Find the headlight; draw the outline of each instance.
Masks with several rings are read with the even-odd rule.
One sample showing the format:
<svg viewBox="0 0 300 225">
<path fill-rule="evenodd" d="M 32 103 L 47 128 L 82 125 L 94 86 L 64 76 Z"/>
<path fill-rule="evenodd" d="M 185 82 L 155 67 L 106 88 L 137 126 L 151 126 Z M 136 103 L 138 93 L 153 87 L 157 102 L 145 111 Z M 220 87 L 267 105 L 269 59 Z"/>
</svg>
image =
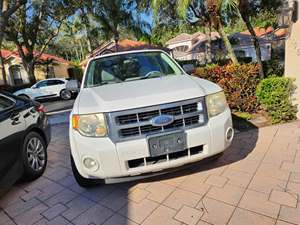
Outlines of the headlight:
<svg viewBox="0 0 300 225">
<path fill-rule="evenodd" d="M 100 113 L 98 114 L 78 115 L 73 115 L 72 118 L 72 125 L 73 129 L 77 130 L 81 135 L 91 137 L 103 137 L 107 136 L 107 132 L 108 133 L 104 114 Z"/>
<path fill-rule="evenodd" d="M 223 91 L 220 92 L 206 96 L 206 101 L 208 112 L 209 117 L 213 117 L 218 115 L 225 111 L 226 108 L 228 107 L 225 95 Z"/>
</svg>

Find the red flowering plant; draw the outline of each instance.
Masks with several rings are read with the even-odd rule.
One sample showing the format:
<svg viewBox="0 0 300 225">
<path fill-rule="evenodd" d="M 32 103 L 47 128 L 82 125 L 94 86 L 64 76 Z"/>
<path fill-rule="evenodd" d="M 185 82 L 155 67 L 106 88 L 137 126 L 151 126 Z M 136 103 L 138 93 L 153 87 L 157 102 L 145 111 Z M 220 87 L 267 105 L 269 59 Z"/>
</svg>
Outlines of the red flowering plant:
<svg viewBox="0 0 300 225">
<path fill-rule="evenodd" d="M 256 112 L 259 106 L 256 96 L 256 89 L 260 81 L 259 76 L 259 67 L 255 64 L 244 64 L 238 65 L 231 64 L 223 66 L 214 65 L 205 67 L 197 68 L 194 75 L 211 81 L 217 84 L 223 88 L 227 98 L 228 103 L 231 109 L 235 111 L 245 112 L 252 113 Z"/>
</svg>

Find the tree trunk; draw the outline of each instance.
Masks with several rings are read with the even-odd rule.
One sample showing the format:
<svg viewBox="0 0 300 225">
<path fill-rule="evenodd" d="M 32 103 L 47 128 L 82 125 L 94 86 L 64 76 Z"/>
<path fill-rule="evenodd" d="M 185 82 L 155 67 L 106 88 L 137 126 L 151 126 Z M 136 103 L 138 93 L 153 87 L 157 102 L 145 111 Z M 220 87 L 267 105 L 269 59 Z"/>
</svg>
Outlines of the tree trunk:
<svg viewBox="0 0 300 225">
<path fill-rule="evenodd" d="M 80 49 L 81 53 L 81 57 L 80 61 L 82 61 L 84 58 L 84 53 L 82 43 L 80 39 L 79 41 Z"/>
<path fill-rule="evenodd" d="M 4 84 L 7 85 L 7 78 L 6 74 L 5 67 L 4 59 L 2 55 L 2 44 L 3 38 L 1 33 L 0 42 L 0 58 L 1 70 Z"/>
<path fill-rule="evenodd" d="M 253 40 L 253 44 L 255 49 L 257 63 L 259 67 L 259 73 L 261 78 L 264 78 L 264 73 L 263 64 L 261 58 L 261 53 L 259 41 L 253 28 L 250 22 L 249 15 L 249 1 L 247 0 L 239 0 L 239 11 L 242 18 L 247 27 L 247 28 L 251 35 Z"/>
<path fill-rule="evenodd" d="M 246 24 L 248 29 L 251 34 L 253 39 L 253 43 L 255 48 L 256 54 L 256 58 L 259 68 L 259 73 L 261 78 L 263 79 L 264 77 L 263 65 L 261 57 L 261 51 L 259 41 L 252 26 L 249 21 L 249 23 L 247 24 Z M 251 27 L 248 27 L 249 26 Z"/>
<path fill-rule="evenodd" d="M 35 64 L 32 62 L 28 63 L 23 60 L 23 65 L 26 72 L 29 78 L 31 84 L 32 84 L 36 83 L 35 70 Z"/>
<path fill-rule="evenodd" d="M 225 46 L 228 52 L 228 54 L 233 64 L 239 64 L 239 63 L 236 56 L 234 52 L 234 50 L 229 40 L 227 35 L 224 30 L 222 25 L 221 22 L 220 22 L 218 26 L 218 32 L 219 32 L 221 36 Z"/>
<path fill-rule="evenodd" d="M 90 21 L 89 16 L 94 14 L 94 13 L 90 7 L 87 7 L 86 10 L 83 8 L 81 8 L 82 21 L 85 27 L 87 39 L 87 47 L 90 54 L 94 49 L 98 47 L 98 42 L 93 36 Z"/>
<path fill-rule="evenodd" d="M 205 31 L 206 39 L 207 39 L 205 43 L 205 56 L 206 56 L 205 60 L 207 64 L 213 63 L 212 62 L 212 56 L 211 39 L 211 27 L 210 22 L 206 22 L 208 23 L 205 23 Z"/>
<path fill-rule="evenodd" d="M 4 17 L 3 12 L 5 12 L 7 10 L 8 6 L 8 0 L 4 0 L 3 2 L 2 0 L 2 11 L 0 13 L 1 14 L 0 17 L 0 56 L 1 70 L 4 84 L 6 85 L 7 83 L 7 78 L 4 64 L 4 60 L 2 54 L 2 46 L 4 33 L 4 29 L 7 22 L 7 21 Z"/>
<path fill-rule="evenodd" d="M 95 48 L 95 47 L 91 33 L 91 30 L 88 19 L 87 20 L 85 24 L 86 34 L 87 40 L 86 38 L 87 44 L 87 45 L 89 53 L 91 53 Z"/>
<path fill-rule="evenodd" d="M 253 40 L 253 42 L 255 49 L 256 53 L 256 57 L 257 63 L 259 67 L 259 73 L 261 78 L 263 79 L 264 77 L 263 64 L 261 58 L 261 50 L 260 46 L 259 41 L 253 28 L 250 22 L 248 15 L 246 11 L 240 9 L 241 16 L 243 20 L 247 27 L 247 28 L 251 35 Z"/>
<path fill-rule="evenodd" d="M 120 51 L 119 50 L 119 34 L 116 30 L 114 33 L 115 47 L 116 52 Z"/>
<path fill-rule="evenodd" d="M 78 50 L 75 46 L 74 50 L 75 48 L 75 52 L 77 60 L 78 61 L 80 61 L 79 52 L 78 54 Z"/>
</svg>

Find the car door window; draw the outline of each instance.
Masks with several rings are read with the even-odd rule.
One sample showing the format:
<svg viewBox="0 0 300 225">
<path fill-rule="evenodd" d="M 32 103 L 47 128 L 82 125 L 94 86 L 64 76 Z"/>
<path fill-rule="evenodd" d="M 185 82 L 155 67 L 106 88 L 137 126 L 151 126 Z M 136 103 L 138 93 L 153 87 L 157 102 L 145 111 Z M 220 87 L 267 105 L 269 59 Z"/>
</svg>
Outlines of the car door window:
<svg viewBox="0 0 300 225">
<path fill-rule="evenodd" d="M 64 84 L 64 82 L 60 80 L 48 80 L 48 84 L 47 82 L 48 86 L 60 85 Z"/>
<path fill-rule="evenodd" d="M 38 88 L 44 87 L 48 86 L 48 82 L 46 81 L 42 81 L 36 84 L 37 89 Z"/>
<path fill-rule="evenodd" d="M 0 96 L 0 112 L 1 112 L 10 108 L 14 106 L 15 104 L 16 103 L 12 100 L 1 95 Z"/>
<path fill-rule="evenodd" d="M 56 85 L 60 85 L 65 84 L 65 82 L 61 80 L 54 80 L 56 81 Z"/>
</svg>

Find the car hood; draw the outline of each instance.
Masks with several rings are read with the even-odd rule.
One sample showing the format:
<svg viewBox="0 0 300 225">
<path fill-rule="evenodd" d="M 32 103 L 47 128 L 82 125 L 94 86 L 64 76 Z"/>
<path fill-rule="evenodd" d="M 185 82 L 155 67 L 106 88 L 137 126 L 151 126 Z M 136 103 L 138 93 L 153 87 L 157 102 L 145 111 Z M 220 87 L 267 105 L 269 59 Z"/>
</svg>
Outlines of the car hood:
<svg viewBox="0 0 300 225">
<path fill-rule="evenodd" d="M 14 95 L 16 95 L 24 93 L 28 93 L 32 92 L 32 89 L 30 88 L 26 88 L 24 89 L 19 90 L 15 92 L 14 91 Z"/>
<path fill-rule="evenodd" d="M 222 90 L 218 86 L 208 81 L 198 78 L 185 75 L 181 76 L 172 76 L 127 82 L 82 89 L 77 99 L 77 110 L 75 105 L 74 110 L 76 113 L 83 114 L 99 112 L 110 112 L 156 105 L 200 97 L 212 93 Z"/>
</svg>

